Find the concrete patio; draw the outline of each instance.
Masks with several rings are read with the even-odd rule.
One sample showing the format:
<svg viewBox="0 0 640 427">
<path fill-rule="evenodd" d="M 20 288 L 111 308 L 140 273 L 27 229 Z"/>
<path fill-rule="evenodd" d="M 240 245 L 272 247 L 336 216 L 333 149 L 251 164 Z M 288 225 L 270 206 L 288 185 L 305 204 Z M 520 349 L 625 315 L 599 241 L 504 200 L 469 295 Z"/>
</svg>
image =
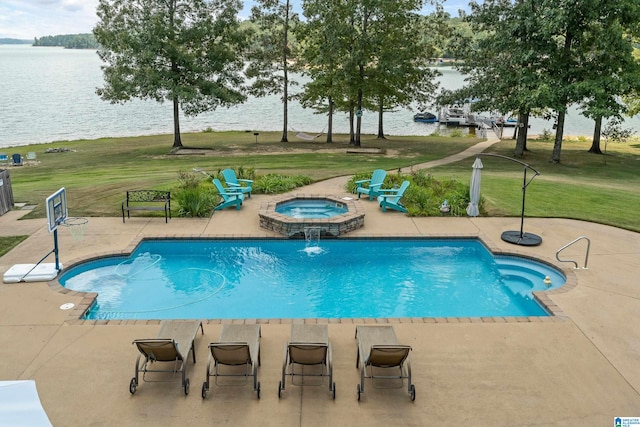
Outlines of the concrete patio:
<svg viewBox="0 0 640 427">
<path fill-rule="evenodd" d="M 519 228 L 519 218 L 410 218 L 398 212 L 382 213 L 375 202 L 360 200 L 366 214 L 364 227 L 348 236 L 479 236 L 492 250 L 527 255 L 555 263 L 555 251 L 582 234 L 592 239 L 588 270 L 571 270 L 569 264 L 561 264 L 572 284 L 549 295 L 549 304 L 557 306 L 559 316 L 539 318 L 304 319 L 295 321 L 328 323 L 333 350 L 337 397 L 333 401 L 325 387 L 288 387 L 280 400 L 277 393 L 284 348 L 292 320 L 280 319 L 239 319 L 232 322 L 262 323 L 260 382 L 263 390 L 259 401 L 249 387 L 212 388 L 205 401 L 200 396 L 200 387 L 205 376 L 208 343 L 220 337 L 221 320 L 204 320 L 204 335 L 196 339 L 197 363 L 188 365 L 192 393 L 185 397 L 179 379 L 172 383 L 142 383 L 133 397 L 128 390 L 137 352 L 131 340 L 156 336 L 159 321 L 83 321 L 59 307 L 65 303 L 82 304 L 83 294 L 60 292 L 59 286 L 46 283 L 0 284 L 0 380 L 35 379 L 43 407 L 54 426 L 224 425 L 241 426 L 386 426 L 395 425 L 418 426 L 610 426 L 615 416 L 640 416 L 640 287 L 637 280 L 640 245 L 639 234 L 605 226 L 573 220 L 526 218 L 525 230 L 542 236 L 543 244 L 532 248 L 515 247 L 499 240 L 502 231 Z M 98 254 L 129 252 L 144 237 L 192 236 L 197 237 L 267 237 L 276 235 L 259 227 L 257 210 L 268 197 L 256 195 L 246 201 L 241 211 L 225 210 L 204 219 L 170 219 L 134 216 L 123 225 L 121 218 L 90 218 L 83 241 L 74 241 L 66 229 L 60 229 L 60 258 L 65 266 Z M 400 340 L 414 348 L 411 356 L 417 397 L 412 403 L 405 391 L 368 388 L 359 403 L 355 397 L 360 372 L 355 368 L 356 355 L 355 324 L 392 323 Z M 15 210 L 0 217 L 0 235 L 29 234 L 29 238 L 0 259 L 0 272 L 18 263 L 34 263 L 54 246 L 44 219 L 20 220 L 25 211 Z M 305 187 L 299 193 L 345 195 L 339 178 Z M 583 263 L 585 246 L 578 243 L 564 254 Z"/>
</svg>

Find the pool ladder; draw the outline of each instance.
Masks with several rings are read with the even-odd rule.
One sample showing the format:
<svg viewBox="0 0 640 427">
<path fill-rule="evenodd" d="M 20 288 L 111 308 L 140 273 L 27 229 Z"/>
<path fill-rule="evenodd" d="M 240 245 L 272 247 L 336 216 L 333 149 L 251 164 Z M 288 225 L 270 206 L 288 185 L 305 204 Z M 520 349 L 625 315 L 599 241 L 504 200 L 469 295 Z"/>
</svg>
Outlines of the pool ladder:
<svg viewBox="0 0 640 427">
<path fill-rule="evenodd" d="M 587 265 L 588 261 L 590 246 L 590 239 L 585 236 L 581 236 L 567 244 L 562 247 L 556 251 L 556 259 L 561 262 L 570 262 L 575 265 L 574 269 L 578 269 L 579 267 L 578 263 L 573 260 L 563 260 L 559 258 L 560 252 L 576 243 L 581 240 L 587 240 L 587 245 L 584 265 L 583 269 L 588 269 Z"/>
</svg>

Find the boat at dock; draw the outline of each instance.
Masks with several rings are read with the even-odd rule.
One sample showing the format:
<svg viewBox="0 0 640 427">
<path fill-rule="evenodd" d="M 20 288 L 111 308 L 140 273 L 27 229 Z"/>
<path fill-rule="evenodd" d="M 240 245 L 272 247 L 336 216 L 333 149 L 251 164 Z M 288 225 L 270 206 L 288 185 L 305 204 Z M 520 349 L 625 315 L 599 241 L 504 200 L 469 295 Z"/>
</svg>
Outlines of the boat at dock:
<svg viewBox="0 0 640 427">
<path fill-rule="evenodd" d="M 468 106 L 443 106 L 440 110 L 438 119 L 440 123 L 450 126 L 475 127 L 480 123 L 484 122 L 486 118 L 471 113 Z"/>
<path fill-rule="evenodd" d="M 413 120 L 416 122 L 429 123 L 437 123 L 438 121 L 438 117 L 434 114 L 429 112 L 425 112 L 423 113 L 418 113 L 413 116 Z"/>
</svg>

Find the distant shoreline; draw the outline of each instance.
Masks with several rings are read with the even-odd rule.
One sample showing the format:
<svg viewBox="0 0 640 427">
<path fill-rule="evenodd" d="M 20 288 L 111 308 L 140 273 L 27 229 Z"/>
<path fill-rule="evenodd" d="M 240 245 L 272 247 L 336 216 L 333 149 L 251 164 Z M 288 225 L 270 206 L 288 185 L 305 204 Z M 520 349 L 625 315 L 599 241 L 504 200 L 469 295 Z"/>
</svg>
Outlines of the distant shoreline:
<svg viewBox="0 0 640 427">
<path fill-rule="evenodd" d="M 0 45 L 33 45 L 33 40 L 11 39 L 13 38 L 0 38 Z"/>
</svg>

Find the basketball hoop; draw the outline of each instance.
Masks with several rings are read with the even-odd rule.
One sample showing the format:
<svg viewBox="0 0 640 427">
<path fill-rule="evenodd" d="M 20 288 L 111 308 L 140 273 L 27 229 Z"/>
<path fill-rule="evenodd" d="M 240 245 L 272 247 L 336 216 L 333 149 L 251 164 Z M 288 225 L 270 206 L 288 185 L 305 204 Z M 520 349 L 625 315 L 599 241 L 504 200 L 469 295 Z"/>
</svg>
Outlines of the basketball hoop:
<svg viewBox="0 0 640 427">
<path fill-rule="evenodd" d="M 79 241 L 83 239 L 88 222 L 88 218 L 76 217 L 69 217 L 64 220 L 59 224 L 68 228 L 73 240 Z"/>
</svg>

